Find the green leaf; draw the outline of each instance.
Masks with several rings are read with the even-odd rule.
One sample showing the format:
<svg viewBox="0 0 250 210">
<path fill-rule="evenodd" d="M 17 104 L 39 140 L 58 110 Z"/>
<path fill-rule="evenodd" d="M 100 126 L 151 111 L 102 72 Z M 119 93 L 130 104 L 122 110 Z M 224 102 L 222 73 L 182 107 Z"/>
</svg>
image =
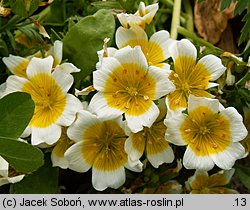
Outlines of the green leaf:
<svg viewBox="0 0 250 210">
<path fill-rule="evenodd" d="M 4 138 L 6 137 L 15 139 L 19 138 L 22 133 L 29 123 L 33 115 L 35 105 L 29 94 L 26 93 L 16 92 L 7 95 L 0 100 L 0 138 Z"/>
<path fill-rule="evenodd" d="M 248 103 L 250 103 L 250 90 L 249 90 L 245 88 L 239 88 L 238 91 L 238 93 L 242 99 L 243 100 L 247 102 Z"/>
<path fill-rule="evenodd" d="M 234 14 L 236 14 L 234 15 L 239 14 L 239 16 L 242 12 L 250 6 L 250 2 L 247 0 L 238 0 L 234 10 Z"/>
<path fill-rule="evenodd" d="M 250 35 L 250 12 L 249 12 L 243 17 L 242 21 L 246 21 L 241 31 L 241 34 L 238 45 L 239 45 L 248 39 L 249 39 Z"/>
<path fill-rule="evenodd" d="M 120 3 L 116 1 L 96 1 L 98 2 L 94 2 L 90 4 L 92 5 L 98 9 L 122 9 L 122 7 Z"/>
<path fill-rule="evenodd" d="M 50 7 L 50 11 L 46 18 L 46 19 L 43 25 L 61 26 L 63 25 L 66 20 L 66 0 L 54 0 L 51 6 Z"/>
<path fill-rule="evenodd" d="M 36 170 L 43 165 L 43 153 L 37 148 L 27 143 L 22 142 L 15 139 L 7 138 L 8 137 L 4 138 L 0 138 L 0 155 L 9 163 L 11 167 L 13 167 L 16 171 L 24 173 L 32 172 Z"/>
<path fill-rule="evenodd" d="M 118 0 L 120 4 L 126 11 L 130 12 L 134 9 L 135 1 L 133 0 Z"/>
<path fill-rule="evenodd" d="M 250 168 L 242 166 L 237 166 L 236 171 L 236 172 L 239 176 L 240 180 L 244 186 L 248 188 L 249 190 L 250 188 Z"/>
<path fill-rule="evenodd" d="M 16 183 L 11 186 L 11 190 L 10 193 L 21 194 L 52 194 L 57 193 L 58 189 L 58 172 L 59 172 L 58 168 L 52 167 L 51 165 L 50 158 L 49 156 L 45 158 L 45 164 L 30 176 L 26 176 L 21 182 Z"/>
<path fill-rule="evenodd" d="M 221 0 L 220 5 L 220 11 L 224 11 L 223 10 L 230 7 L 231 3 L 233 0 Z"/>
<path fill-rule="evenodd" d="M 114 35 L 115 29 L 115 21 L 111 10 L 102 9 L 97 12 L 93 15 L 85 17 L 72 27 L 69 31 L 64 38 L 63 42 L 64 56 L 70 60 L 74 64 L 81 69 L 81 72 L 75 74 L 75 79 L 80 80 L 92 73 L 98 60 L 97 51 L 102 49 L 103 45 L 103 41 L 106 37 L 111 39 L 110 44 Z"/>
<path fill-rule="evenodd" d="M 37 10 L 41 1 L 42 0 L 9 0 L 12 11 L 16 14 L 25 18 L 28 17 Z"/>
<path fill-rule="evenodd" d="M 5 42 L 5 41 L 0 38 L 0 56 L 8 56 L 9 52 L 8 53 L 8 48 Z"/>
</svg>

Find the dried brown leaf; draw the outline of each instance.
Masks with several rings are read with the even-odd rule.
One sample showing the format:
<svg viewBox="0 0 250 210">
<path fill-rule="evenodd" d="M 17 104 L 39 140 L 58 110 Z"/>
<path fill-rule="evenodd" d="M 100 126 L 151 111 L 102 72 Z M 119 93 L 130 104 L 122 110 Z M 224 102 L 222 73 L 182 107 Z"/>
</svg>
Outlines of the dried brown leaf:
<svg viewBox="0 0 250 210">
<path fill-rule="evenodd" d="M 200 36 L 204 38 L 205 40 L 210 42 L 214 44 L 218 43 L 224 30 L 226 29 L 228 24 L 228 20 L 233 18 L 234 17 L 233 13 L 235 5 L 235 3 L 232 3 L 229 8 L 226 9 L 222 11 L 220 11 L 220 0 L 206 0 L 205 2 L 199 3 L 195 2 L 194 13 L 194 20 L 196 28 Z"/>
</svg>

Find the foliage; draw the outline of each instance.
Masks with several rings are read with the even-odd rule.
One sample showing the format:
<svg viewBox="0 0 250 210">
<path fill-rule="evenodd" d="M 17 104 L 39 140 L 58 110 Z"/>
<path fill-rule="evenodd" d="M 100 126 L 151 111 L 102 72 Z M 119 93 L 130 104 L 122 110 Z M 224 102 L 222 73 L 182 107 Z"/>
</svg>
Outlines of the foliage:
<svg viewBox="0 0 250 210">
<path fill-rule="evenodd" d="M 244 20 L 245 24 L 241 31 L 242 34 L 241 35 L 239 40 L 238 45 L 242 44 L 245 41 L 247 41 L 250 35 L 250 1 L 241 0 L 235 1 L 237 0 L 221 0 L 221 8 L 220 6 L 221 11 L 230 6 L 232 2 L 236 3 L 235 10 L 234 8 L 234 13 L 235 15 L 239 14 L 240 15 L 242 14 L 244 10 L 248 10 L 247 11 L 245 15 L 242 20 L 243 22 Z"/>
</svg>

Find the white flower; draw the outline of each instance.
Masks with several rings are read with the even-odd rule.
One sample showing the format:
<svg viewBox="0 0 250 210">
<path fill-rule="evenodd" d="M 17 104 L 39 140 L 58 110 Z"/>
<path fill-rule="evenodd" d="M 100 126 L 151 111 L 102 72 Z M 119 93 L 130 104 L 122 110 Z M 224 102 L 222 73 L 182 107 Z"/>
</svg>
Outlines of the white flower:
<svg viewBox="0 0 250 210">
<path fill-rule="evenodd" d="M 21 181 L 23 179 L 25 175 L 23 174 L 19 174 L 14 171 L 14 169 L 9 168 L 9 163 L 4 159 L 0 156 L 0 186 L 11 183 L 15 183 Z"/>
<path fill-rule="evenodd" d="M 93 74 L 93 86 L 98 92 L 92 99 L 90 103 L 89 108 L 92 112 L 96 113 L 99 118 L 108 119 L 120 116 L 124 113 L 129 127 L 135 133 L 143 129 L 143 126 L 150 127 L 156 119 L 159 114 L 159 110 L 153 101 L 158 99 L 175 89 L 174 85 L 168 80 L 169 72 L 154 66 L 148 67 L 146 59 L 139 46 L 135 47 L 136 48 L 126 47 L 118 50 L 113 57 L 106 57 L 104 58 L 100 69 L 96 70 Z"/>
<path fill-rule="evenodd" d="M 117 14 L 117 16 L 120 22 L 123 27 L 127 28 L 130 26 L 134 26 L 136 25 L 141 27 L 144 28 L 146 24 L 150 24 L 158 9 L 159 8 L 158 3 L 153 4 L 151 5 L 145 6 L 145 4 L 144 2 L 140 2 L 139 7 L 135 14 L 127 14 L 125 13 Z"/>
<path fill-rule="evenodd" d="M 174 63 L 174 70 L 168 78 L 176 85 L 176 90 L 167 95 L 167 99 L 166 102 L 169 108 L 173 110 L 179 109 L 183 109 L 187 108 L 187 104 L 188 96 L 191 94 L 198 97 L 207 97 L 211 98 L 213 96 L 207 92 L 206 89 L 217 86 L 219 85 L 216 83 L 210 83 L 209 80 L 213 81 L 219 78 L 223 74 L 226 69 L 222 64 L 221 60 L 217 57 L 213 55 L 207 55 L 203 57 L 197 62 L 197 51 L 194 45 L 187 39 L 183 39 L 179 41 L 172 41 L 168 48 L 170 54 L 173 59 Z"/>
<path fill-rule="evenodd" d="M 164 67 L 168 69 L 169 69 L 169 65 L 165 63 L 162 62 L 166 60 L 166 59 L 170 57 L 170 55 L 168 51 L 168 46 L 171 42 L 172 41 L 169 37 L 169 32 L 164 30 L 159 31 L 155 33 L 148 40 L 148 37 L 145 31 L 139 27 L 135 26 L 128 29 L 121 27 L 118 28 L 116 32 L 116 43 L 119 49 L 128 46 L 134 47 L 138 45 L 142 47 L 141 48 L 146 58 L 149 65 L 157 66 L 160 67 Z"/>
<path fill-rule="evenodd" d="M 235 169 L 231 169 L 225 171 L 223 170 L 210 176 L 208 174 L 206 171 L 201 171 L 197 170 L 193 176 L 189 178 L 186 184 L 187 189 L 189 190 L 191 194 L 234 194 L 239 193 L 235 190 L 224 187 L 229 183 L 235 171 Z"/>
<path fill-rule="evenodd" d="M 69 138 L 67 135 L 67 128 L 63 127 L 62 130 L 61 136 L 60 137 L 53 149 L 51 153 L 51 159 L 53 167 L 57 166 L 64 169 L 68 168 L 69 163 L 68 162 L 65 157 L 65 153 L 68 148 L 75 143 L 75 142 L 70 139 Z"/>
<path fill-rule="evenodd" d="M 163 100 L 161 100 L 158 106 L 160 110 L 160 114 L 156 120 L 150 128 L 144 127 L 143 130 L 136 133 L 131 133 L 129 137 L 125 143 L 125 149 L 129 156 L 133 160 L 137 160 L 141 158 L 144 153 L 148 160 L 153 166 L 153 167 L 158 168 L 160 164 L 167 163 L 171 163 L 174 159 L 174 154 L 172 149 L 168 143 L 165 138 L 166 127 L 163 122 L 166 114 L 166 106 Z"/>
<path fill-rule="evenodd" d="M 129 134 L 124 121 L 122 121 L 121 117 L 114 120 L 109 120 L 105 121 L 99 119 L 94 115 L 87 111 L 82 110 L 78 114 L 77 120 L 68 128 L 67 133 L 70 139 L 77 142 L 66 151 L 65 156 L 69 163 L 69 168 L 78 172 L 87 172 L 92 166 L 92 184 L 96 190 L 103 190 L 108 187 L 117 188 L 124 184 L 125 180 L 125 171 L 124 167 L 138 172 L 142 170 L 142 165 L 140 161 L 131 161 L 124 149 L 124 144 L 128 134 Z"/>
<path fill-rule="evenodd" d="M 237 159 L 242 158 L 245 153 L 245 148 L 238 142 L 245 138 L 247 134 L 247 131 L 242 121 L 242 117 L 234 107 L 224 108 L 217 99 L 211 99 L 203 97 L 197 97 L 190 95 L 188 99 L 188 114 L 185 114 L 179 111 L 170 111 L 165 120 L 165 125 L 167 126 L 166 139 L 170 142 L 176 145 L 181 146 L 188 145 L 183 158 L 183 165 L 188 169 L 209 170 L 213 168 L 215 164 L 219 167 L 226 170 L 231 169 Z"/>
<path fill-rule="evenodd" d="M 35 104 L 35 109 L 34 114 L 30 122 L 28 127 L 25 131 L 23 137 L 31 134 L 31 142 L 34 146 L 42 143 L 53 144 L 61 137 L 61 126 L 69 126 L 75 119 L 76 112 L 83 107 L 77 98 L 72 95 L 67 93 L 73 83 L 73 76 L 65 72 L 56 70 L 52 72 L 53 58 L 54 57 L 50 56 L 44 59 L 38 58 L 32 58 L 27 67 L 27 78 L 17 76 L 13 75 L 8 78 L 6 82 L 7 87 L 5 92 L 9 93 L 17 91 L 26 92 L 30 94 Z"/>
<path fill-rule="evenodd" d="M 35 57 L 42 58 L 42 56 L 41 52 L 38 52 L 34 54 L 25 58 L 19 56 L 11 55 L 8 57 L 4 57 L 3 60 L 4 63 L 13 74 L 18 76 L 27 78 L 26 70 L 29 63 L 32 58 Z M 71 73 L 78 72 L 81 70 L 77 68 L 72 64 L 70 63 L 64 63 L 60 65 L 59 65 L 62 61 L 62 56 L 63 44 L 61 41 L 57 40 L 58 41 L 55 41 L 53 46 L 47 51 L 45 53 L 45 57 L 52 56 L 54 60 L 53 61 L 53 69 L 58 70 L 64 71 L 66 73 Z"/>
</svg>

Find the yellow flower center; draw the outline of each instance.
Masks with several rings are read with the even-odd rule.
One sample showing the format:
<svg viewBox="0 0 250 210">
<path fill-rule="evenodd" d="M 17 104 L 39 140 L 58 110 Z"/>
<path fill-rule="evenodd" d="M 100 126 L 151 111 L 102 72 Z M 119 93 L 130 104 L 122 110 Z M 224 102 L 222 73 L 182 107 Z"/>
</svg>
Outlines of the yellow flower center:
<svg viewBox="0 0 250 210">
<path fill-rule="evenodd" d="M 184 121 L 181 127 L 181 133 L 182 137 L 192 149 L 198 156 L 205 156 L 210 154 L 214 154 L 225 150 L 229 145 L 231 141 L 230 138 L 230 124 L 228 120 L 224 117 L 217 113 L 212 112 L 209 108 L 204 106 L 201 106 L 191 111 Z"/>
<path fill-rule="evenodd" d="M 101 170 L 106 171 L 114 170 L 124 165 L 127 161 L 127 155 L 124 149 L 124 144 L 126 139 L 126 135 L 120 126 L 116 122 L 112 121 L 104 121 L 106 122 L 101 122 L 93 125 L 88 128 L 85 132 L 83 137 L 83 141 L 82 154 L 86 162 L 91 165 L 97 169 Z"/>
<path fill-rule="evenodd" d="M 35 109 L 34 114 L 29 124 L 31 126 L 40 128 L 44 128 L 49 126 L 56 122 L 63 112 L 66 105 L 66 97 L 63 93 L 60 87 L 53 78 L 48 74 L 44 73 L 40 73 L 30 78 L 24 85 L 21 91 L 29 93 L 35 103 Z"/>
<path fill-rule="evenodd" d="M 128 46 L 134 47 L 138 45 L 142 47 L 141 48 L 150 66 L 151 65 L 155 65 L 160 63 L 164 61 L 164 56 L 163 51 L 160 45 L 156 43 L 155 42 L 142 39 L 140 40 L 131 40 L 126 43 L 125 43 L 123 47 Z"/>
<path fill-rule="evenodd" d="M 118 68 L 108 77 L 104 91 L 104 96 L 107 102 L 108 106 L 119 109 L 128 114 L 137 116 L 144 113 L 151 107 L 153 98 L 154 98 L 156 86 L 156 82 L 149 74 L 148 76 L 147 70 L 143 69 L 136 64 L 125 64 Z"/>
<path fill-rule="evenodd" d="M 134 149 L 135 149 L 141 153 L 143 153 L 146 148 L 146 153 L 149 155 L 153 155 L 161 152 L 166 149 L 169 145 L 165 139 L 165 136 L 166 128 L 163 122 L 162 121 L 154 123 L 150 128 L 145 127 L 141 132 L 131 134 L 132 144 Z"/>
<path fill-rule="evenodd" d="M 72 145 L 74 144 L 74 140 L 73 142 L 72 140 L 68 138 L 66 130 L 67 129 L 63 127 L 62 130 L 61 136 L 60 138 L 56 144 L 52 151 L 52 153 L 59 157 L 63 158 L 64 156 L 65 151 Z"/>
<path fill-rule="evenodd" d="M 27 67 L 29 63 L 29 60 L 24 60 L 18 64 L 13 70 L 13 73 L 18 76 L 23 77 L 27 78 L 25 77 L 27 77 L 26 72 Z"/>
<path fill-rule="evenodd" d="M 207 69 L 203 64 L 198 64 L 194 59 L 184 56 L 179 56 L 175 61 L 174 65 L 175 71 L 170 74 L 169 79 L 175 84 L 176 88 L 176 90 L 169 94 L 168 97 L 170 104 L 170 108 L 174 110 L 178 108 L 187 107 L 187 101 L 188 97 L 190 94 L 194 95 L 198 97 L 210 97 L 209 93 L 205 91 L 207 88 L 211 77 L 210 73 Z"/>
</svg>

